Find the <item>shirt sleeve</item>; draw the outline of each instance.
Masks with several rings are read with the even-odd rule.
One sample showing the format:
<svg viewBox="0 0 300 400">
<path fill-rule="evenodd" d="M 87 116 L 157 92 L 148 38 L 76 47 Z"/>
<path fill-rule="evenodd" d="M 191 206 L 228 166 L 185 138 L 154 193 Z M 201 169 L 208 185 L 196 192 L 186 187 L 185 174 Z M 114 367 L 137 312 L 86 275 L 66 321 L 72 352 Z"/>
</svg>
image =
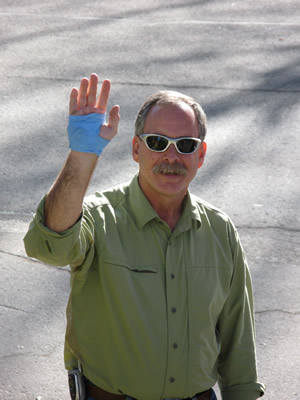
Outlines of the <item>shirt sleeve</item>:
<svg viewBox="0 0 300 400">
<path fill-rule="evenodd" d="M 75 268 L 81 265 L 87 257 L 91 259 L 94 251 L 94 219 L 84 205 L 80 219 L 71 227 L 62 233 L 58 233 L 48 228 L 44 223 L 44 208 L 45 196 L 41 201 L 39 205 L 27 232 L 24 238 L 24 244 L 27 255 L 52 265 L 57 266 L 63 266 L 70 265 Z"/>
<path fill-rule="evenodd" d="M 265 390 L 265 386 L 257 381 L 256 355 L 255 352 L 255 336 L 252 283 L 250 274 L 243 250 L 236 231 L 234 227 L 230 224 L 228 230 L 229 241 L 231 245 L 233 261 L 233 271 L 231 283 L 228 296 L 217 324 L 217 332 L 221 344 L 221 348 L 218 360 L 219 385 L 221 390 L 223 400 L 253 400 L 263 396 Z"/>
</svg>

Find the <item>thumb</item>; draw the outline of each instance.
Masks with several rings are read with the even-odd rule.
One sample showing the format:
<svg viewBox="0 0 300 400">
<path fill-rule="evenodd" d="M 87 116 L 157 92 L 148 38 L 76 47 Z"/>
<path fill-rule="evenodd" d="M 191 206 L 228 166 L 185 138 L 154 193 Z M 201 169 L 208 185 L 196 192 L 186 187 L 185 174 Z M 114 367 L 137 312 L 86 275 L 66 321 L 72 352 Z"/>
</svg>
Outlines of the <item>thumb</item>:
<svg viewBox="0 0 300 400">
<path fill-rule="evenodd" d="M 108 123 L 108 127 L 113 128 L 111 129 L 115 130 L 115 134 L 117 133 L 119 121 L 120 121 L 120 116 L 119 114 L 120 108 L 118 105 L 114 105 L 116 106 L 113 106 L 109 113 Z"/>
<path fill-rule="evenodd" d="M 116 106 L 113 106 L 109 113 L 108 122 L 107 124 L 102 125 L 102 126 L 100 130 L 100 136 L 108 140 L 110 140 L 117 134 L 119 121 L 120 121 L 120 117 L 119 112 L 120 108 L 118 105 L 114 105 Z"/>
</svg>

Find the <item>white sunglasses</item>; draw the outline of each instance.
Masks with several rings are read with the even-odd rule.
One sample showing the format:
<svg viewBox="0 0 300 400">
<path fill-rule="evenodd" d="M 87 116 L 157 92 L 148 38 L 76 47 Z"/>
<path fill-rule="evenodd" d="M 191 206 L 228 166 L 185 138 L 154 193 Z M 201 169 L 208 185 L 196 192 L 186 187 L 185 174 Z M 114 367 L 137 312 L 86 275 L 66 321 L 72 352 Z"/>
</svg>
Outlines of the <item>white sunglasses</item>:
<svg viewBox="0 0 300 400">
<path fill-rule="evenodd" d="M 178 153 L 183 154 L 191 154 L 195 152 L 198 148 L 202 141 L 198 138 L 190 137 L 181 137 L 174 139 L 161 135 L 157 134 L 142 134 L 137 137 L 141 138 L 146 145 L 149 150 L 156 152 L 163 152 L 167 150 L 172 143 L 175 147 Z"/>
</svg>

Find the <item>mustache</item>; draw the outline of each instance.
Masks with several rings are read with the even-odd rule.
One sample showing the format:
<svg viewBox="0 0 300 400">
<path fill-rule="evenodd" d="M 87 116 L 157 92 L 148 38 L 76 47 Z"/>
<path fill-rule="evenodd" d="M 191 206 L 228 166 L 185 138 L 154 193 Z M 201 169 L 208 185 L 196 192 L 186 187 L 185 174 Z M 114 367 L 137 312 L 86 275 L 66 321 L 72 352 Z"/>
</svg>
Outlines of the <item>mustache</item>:
<svg viewBox="0 0 300 400">
<path fill-rule="evenodd" d="M 188 173 L 187 169 L 182 165 L 178 163 L 171 163 L 173 164 L 165 163 L 161 163 L 157 165 L 156 165 L 152 168 L 152 172 L 155 174 L 173 174 L 181 176 L 186 176 Z"/>
</svg>

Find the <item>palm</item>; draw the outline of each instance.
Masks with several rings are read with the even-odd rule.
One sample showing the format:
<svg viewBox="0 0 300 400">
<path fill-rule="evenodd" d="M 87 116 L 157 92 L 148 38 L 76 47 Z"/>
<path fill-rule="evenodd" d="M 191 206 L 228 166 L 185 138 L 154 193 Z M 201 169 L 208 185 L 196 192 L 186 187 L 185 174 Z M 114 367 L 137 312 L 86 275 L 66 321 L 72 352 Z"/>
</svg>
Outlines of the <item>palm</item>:
<svg viewBox="0 0 300 400">
<path fill-rule="evenodd" d="M 109 80 L 104 80 L 102 86 L 98 99 L 97 98 L 98 76 L 96 74 L 92 74 L 89 80 L 86 78 L 81 79 L 80 90 L 74 88 L 71 93 L 69 110 L 70 114 L 75 116 L 86 115 L 93 113 L 105 114 L 106 112 L 111 85 Z M 100 135 L 107 140 L 111 140 L 117 133 L 118 125 L 120 117 L 119 114 L 119 106 L 113 106 L 109 113 L 108 123 L 102 125 L 100 131 Z"/>
</svg>

